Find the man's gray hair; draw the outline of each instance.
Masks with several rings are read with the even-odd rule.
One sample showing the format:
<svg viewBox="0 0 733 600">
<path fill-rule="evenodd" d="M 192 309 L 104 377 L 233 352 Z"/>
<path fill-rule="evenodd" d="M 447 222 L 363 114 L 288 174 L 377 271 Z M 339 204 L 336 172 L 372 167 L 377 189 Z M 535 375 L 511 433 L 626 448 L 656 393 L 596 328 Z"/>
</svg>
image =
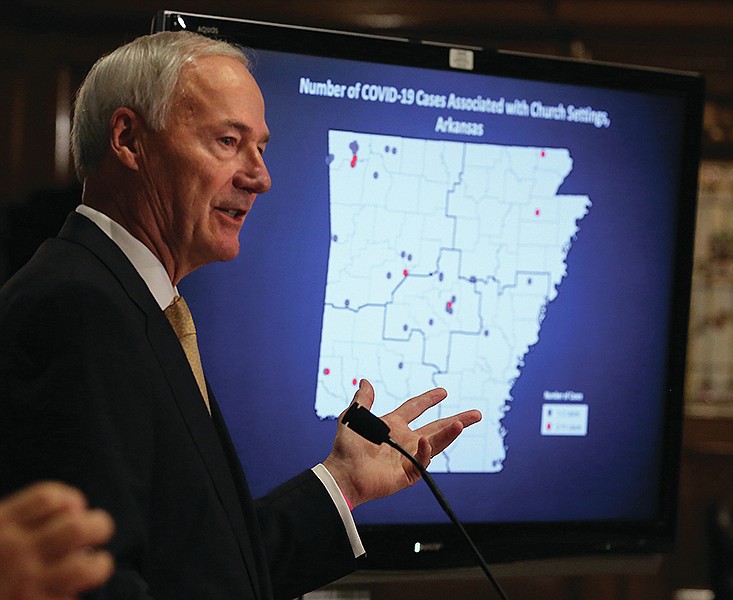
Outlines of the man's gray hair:
<svg viewBox="0 0 733 600">
<path fill-rule="evenodd" d="M 71 139 L 74 162 L 78 176 L 82 180 L 100 164 L 109 146 L 109 129 L 111 116 L 117 108 L 127 107 L 137 112 L 154 131 L 160 131 L 165 127 L 171 107 L 171 101 L 183 65 L 199 57 L 214 55 L 234 57 L 249 69 L 249 61 L 241 49 L 226 42 L 215 40 L 190 32 L 163 32 L 140 37 L 96 61 L 77 93 Z"/>
</svg>

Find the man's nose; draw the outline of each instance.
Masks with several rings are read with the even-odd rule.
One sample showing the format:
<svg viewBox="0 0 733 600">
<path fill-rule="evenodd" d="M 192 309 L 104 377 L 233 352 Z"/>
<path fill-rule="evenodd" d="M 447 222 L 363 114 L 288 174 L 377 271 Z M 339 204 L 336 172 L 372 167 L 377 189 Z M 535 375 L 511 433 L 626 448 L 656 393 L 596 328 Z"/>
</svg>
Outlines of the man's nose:
<svg viewBox="0 0 733 600">
<path fill-rule="evenodd" d="M 251 150 L 243 155 L 241 165 L 236 174 L 234 180 L 235 187 L 248 190 L 253 193 L 261 194 L 267 192 L 271 186 L 271 179 L 263 157 L 258 148 Z"/>
</svg>

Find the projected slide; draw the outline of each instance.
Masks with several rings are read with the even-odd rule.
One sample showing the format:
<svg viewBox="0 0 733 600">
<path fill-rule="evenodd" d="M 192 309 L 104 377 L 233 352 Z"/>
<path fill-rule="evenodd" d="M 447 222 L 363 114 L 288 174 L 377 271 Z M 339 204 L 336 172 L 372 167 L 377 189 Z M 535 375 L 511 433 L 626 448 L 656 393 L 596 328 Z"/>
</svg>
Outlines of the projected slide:
<svg viewBox="0 0 733 600">
<path fill-rule="evenodd" d="M 667 353 L 677 242 L 681 104 L 676 97 L 658 97 L 634 91 L 258 50 L 253 71 L 263 93 L 271 138 L 264 157 L 274 184 L 246 217 L 239 259 L 202 268 L 184 279 L 182 291 L 196 318 L 203 360 L 255 496 L 319 462 L 331 451 L 336 417 L 347 407 L 363 377 L 375 386 L 374 414 L 384 415 L 409 398 L 440 385 L 449 396 L 424 421 L 475 407 L 484 418 L 431 463 L 431 469 L 466 519 L 473 522 L 599 519 L 651 515 L 657 509 L 668 361 Z M 442 518 L 438 505 L 414 500 L 422 485 L 413 491 L 358 508 L 359 523 L 425 523 Z M 272 437 L 272 424 L 277 423 L 281 435 Z"/>
<path fill-rule="evenodd" d="M 328 136 L 328 154 L 331 233 L 315 408 L 320 419 L 339 416 L 363 376 L 374 384 L 380 412 L 390 411 L 416 392 L 443 385 L 451 393 L 441 406 L 424 416 L 426 420 L 472 408 L 481 409 L 485 419 L 465 433 L 455 445 L 432 461 L 433 472 L 501 472 L 506 456 L 504 415 L 511 406 L 511 391 L 530 348 L 541 341 L 540 333 L 547 305 L 555 299 L 568 272 L 566 257 L 592 202 L 588 196 L 556 193 L 573 168 L 573 160 L 567 148 L 528 147 L 432 140 L 331 130 Z M 571 396 L 548 390 L 546 399 L 565 402 L 544 405 L 542 435 L 587 435 L 588 407 L 579 391 Z"/>
</svg>

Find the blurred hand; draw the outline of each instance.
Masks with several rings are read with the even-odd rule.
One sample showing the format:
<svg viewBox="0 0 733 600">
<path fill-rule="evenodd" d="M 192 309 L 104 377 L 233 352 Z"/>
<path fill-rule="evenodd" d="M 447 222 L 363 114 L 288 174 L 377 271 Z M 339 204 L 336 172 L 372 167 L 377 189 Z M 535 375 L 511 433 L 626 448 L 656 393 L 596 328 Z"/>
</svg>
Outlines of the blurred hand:
<svg viewBox="0 0 733 600">
<path fill-rule="evenodd" d="M 88 509 L 84 496 L 77 490 L 61 483 L 45 482 L 29 486 L 0 501 L 0 600 L 73 600 L 82 592 L 103 584 L 113 571 L 113 559 L 109 553 L 95 548 L 111 539 L 114 527 L 111 517 L 103 511 Z"/>
<path fill-rule="evenodd" d="M 384 444 L 378 446 L 364 439 L 341 423 L 342 414 L 339 419 L 333 450 L 323 463 L 336 481 L 345 497 L 355 506 L 370 500 L 386 496 L 412 485 L 420 479 L 419 471 L 405 458 L 394 449 Z M 441 388 L 437 388 L 410 399 L 392 412 L 382 417 L 391 429 L 390 437 L 418 459 L 426 468 L 432 457 L 440 453 L 455 440 L 464 428 L 481 420 L 480 411 L 472 410 L 434 421 L 414 431 L 409 428 L 410 423 L 447 396 L 447 392 Z M 371 410 L 374 400 L 374 389 L 368 381 L 363 379 L 353 401 Z"/>
</svg>

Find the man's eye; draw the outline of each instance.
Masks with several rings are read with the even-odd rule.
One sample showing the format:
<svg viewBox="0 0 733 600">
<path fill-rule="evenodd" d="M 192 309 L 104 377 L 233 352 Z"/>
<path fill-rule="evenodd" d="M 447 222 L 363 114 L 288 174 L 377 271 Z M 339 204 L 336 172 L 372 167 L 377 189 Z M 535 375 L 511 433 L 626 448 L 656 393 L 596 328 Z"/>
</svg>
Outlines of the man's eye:
<svg viewBox="0 0 733 600">
<path fill-rule="evenodd" d="M 225 136 L 225 137 L 220 138 L 221 143 L 226 146 L 232 146 L 236 145 L 237 140 L 233 137 L 229 136 Z"/>
</svg>

